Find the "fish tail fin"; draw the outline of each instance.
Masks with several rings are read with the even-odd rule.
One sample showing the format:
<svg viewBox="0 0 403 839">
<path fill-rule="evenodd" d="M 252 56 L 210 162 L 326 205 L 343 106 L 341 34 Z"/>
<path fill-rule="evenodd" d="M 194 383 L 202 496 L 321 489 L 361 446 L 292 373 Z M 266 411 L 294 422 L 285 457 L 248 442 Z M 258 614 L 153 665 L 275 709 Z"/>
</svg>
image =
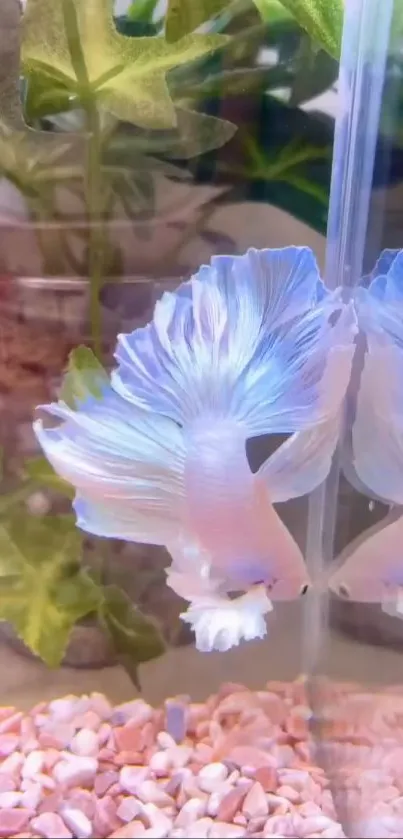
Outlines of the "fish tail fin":
<svg viewBox="0 0 403 839">
<path fill-rule="evenodd" d="M 263 250 L 250 249 L 243 256 L 216 256 L 175 293 L 165 293 L 156 306 L 152 323 L 128 335 L 120 335 L 115 356 L 117 364 L 112 381 L 116 391 L 140 407 L 166 415 L 182 426 L 203 415 L 235 418 L 247 428 L 247 437 L 280 431 L 293 431 L 310 424 L 317 408 L 317 392 L 328 348 L 327 334 L 330 316 L 342 306 L 337 295 L 328 293 L 322 284 L 314 256 L 309 248 L 288 247 L 283 249 Z"/>
</svg>

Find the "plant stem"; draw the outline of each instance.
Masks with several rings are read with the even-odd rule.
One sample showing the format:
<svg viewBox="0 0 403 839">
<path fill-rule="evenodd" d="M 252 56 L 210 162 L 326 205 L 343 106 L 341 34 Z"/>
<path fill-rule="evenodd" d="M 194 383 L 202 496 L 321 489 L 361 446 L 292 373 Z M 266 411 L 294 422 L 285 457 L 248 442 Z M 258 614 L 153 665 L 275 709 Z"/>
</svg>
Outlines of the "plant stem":
<svg viewBox="0 0 403 839">
<path fill-rule="evenodd" d="M 102 216 L 101 139 L 100 120 L 96 102 L 89 98 L 85 105 L 87 119 L 88 139 L 86 177 L 86 195 L 89 226 L 89 242 L 88 255 L 90 290 L 90 312 L 91 334 L 94 353 L 102 361 L 102 333 L 101 310 L 99 296 L 102 284 L 104 250 L 101 224 Z"/>
</svg>

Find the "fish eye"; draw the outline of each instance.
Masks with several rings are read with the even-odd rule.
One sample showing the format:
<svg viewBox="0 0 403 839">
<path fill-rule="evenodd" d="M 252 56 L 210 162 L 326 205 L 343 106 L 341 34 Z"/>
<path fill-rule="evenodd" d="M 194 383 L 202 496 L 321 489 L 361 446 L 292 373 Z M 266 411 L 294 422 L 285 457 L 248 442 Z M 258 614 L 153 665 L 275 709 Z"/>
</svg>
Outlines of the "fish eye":
<svg viewBox="0 0 403 839">
<path fill-rule="evenodd" d="M 345 599 L 349 599 L 350 597 L 350 592 L 348 588 L 345 584 L 340 584 L 338 587 L 338 592 L 339 596 Z"/>
<path fill-rule="evenodd" d="M 301 588 L 300 592 L 300 596 L 303 596 L 308 592 L 309 588 L 309 584 L 306 584 Z"/>
</svg>

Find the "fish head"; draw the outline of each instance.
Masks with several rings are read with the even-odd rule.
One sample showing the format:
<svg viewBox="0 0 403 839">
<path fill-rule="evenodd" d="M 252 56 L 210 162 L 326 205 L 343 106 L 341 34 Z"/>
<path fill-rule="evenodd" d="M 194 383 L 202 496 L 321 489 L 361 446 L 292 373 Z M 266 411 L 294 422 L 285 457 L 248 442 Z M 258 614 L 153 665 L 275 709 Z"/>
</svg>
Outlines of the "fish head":
<svg viewBox="0 0 403 839">
<path fill-rule="evenodd" d="M 390 599 L 394 599 L 397 593 L 403 586 L 403 517 L 401 516 L 390 524 L 386 525 L 382 522 L 360 536 L 351 546 L 347 557 L 330 576 L 328 584 L 330 590 L 340 598 L 351 601 L 383 604 Z"/>
</svg>

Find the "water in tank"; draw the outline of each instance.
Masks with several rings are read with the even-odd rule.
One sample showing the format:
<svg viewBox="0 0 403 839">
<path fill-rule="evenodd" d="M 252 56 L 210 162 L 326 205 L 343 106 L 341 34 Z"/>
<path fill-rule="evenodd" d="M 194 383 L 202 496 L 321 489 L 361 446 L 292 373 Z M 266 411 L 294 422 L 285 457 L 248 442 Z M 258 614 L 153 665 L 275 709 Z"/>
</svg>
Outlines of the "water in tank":
<svg viewBox="0 0 403 839">
<path fill-rule="evenodd" d="M 403 468 L 400 439 L 403 259 L 399 205 L 403 166 L 400 121 L 403 27 L 400 0 L 327 0 L 2 0 L 0 16 L 0 837 L 115 839 L 138 837 L 296 837 L 401 836 L 403 824 L 401 765 L 403 704 L 399 666 L 403 634 L 399 539 Z"/>
</svg>

